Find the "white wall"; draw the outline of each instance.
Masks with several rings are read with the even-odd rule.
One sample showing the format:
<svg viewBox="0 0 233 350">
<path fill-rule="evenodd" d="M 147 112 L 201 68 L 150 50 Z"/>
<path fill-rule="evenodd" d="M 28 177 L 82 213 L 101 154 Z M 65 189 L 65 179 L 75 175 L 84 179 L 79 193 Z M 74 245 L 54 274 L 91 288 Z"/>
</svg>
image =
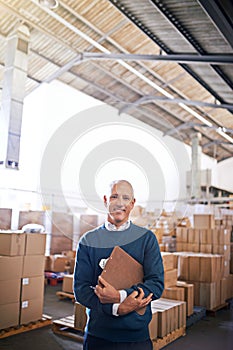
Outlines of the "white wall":
<svg viewBox="0 0 233 350">
<path fill-rule="evenodd" d="M 55 81 L 50 84 L 44 84 L 37 89 L 31 94 L 25 98 L 22 129 L 19 171 L 8 169 L 0 169 L 1 188 L 6 189 L 14 188 L 30 191 L 39 191 L 40 162 L 45 148 L 54 132 L 68 119 L 77 113 L 86 109 L 100 105 L 102 103 L 57 81 Z M 225 161 L 218 164 L 214 159 L 208 157 L 203 154 L 201 160 L 201 165 L 202 169 L 212 169 L 212 173 L 213 185 L 233 192 L 233 158 Z M 16 195 L 16 192 L 2 189 L 0 202 L 0 206 L 8 206 L 12 203 L 23 208 L 27 207 L 28 202 L 33 206 L 29 209 L 37 208 L 41 205 L 40 200 L 36 195 L 30 196 L 29 192 L 21 192 Z M 125 123 L 130 123 L 134 119 L 134 123 L 139 126 L 143 125 L 144 130 L 148 130 L 153 133 L 155 138 L 161 138 L 161 133 L 151 128 L 129 116 L 119 116 L 116 114 L 114 118 Z M 178 157 L 179 150 L 185 148 L 179 142 L 171 138 L 167 138 L 166 145 L 171 151 L 171 157 Z M 174 196 L 172 191 L 176 186 L 174 182 L 174 177 L 168 169 L 165 177 L 170 177 L 170 192 L 166 194 L 167 198 Z M 185 173 L 188 163 L 181 171 L 180 185 L 182 193 L 181 196 L 185 197 Z M 190 161 L 191 147 L 185 146 Z M 139 141 L 146 143 L 145 139 Z M 154 149 L 155 154 L 157 149 Z M 72 185 L 70 189 L 72 192 Z"/>
<path fill-rule="evenodd" d="M 229 191 L 232 191 L 233 193 L 233 156 L 232 158 L 225 160 L 217 164 L 217 177 L 219 185 L 219 187 Z"/>
</svg>

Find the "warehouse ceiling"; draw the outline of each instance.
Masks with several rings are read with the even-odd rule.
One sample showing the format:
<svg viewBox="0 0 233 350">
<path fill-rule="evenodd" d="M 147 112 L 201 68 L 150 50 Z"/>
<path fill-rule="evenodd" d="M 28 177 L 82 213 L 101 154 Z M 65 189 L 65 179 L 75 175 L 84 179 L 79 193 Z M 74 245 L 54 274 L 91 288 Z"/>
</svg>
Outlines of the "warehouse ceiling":
<svg viewBox="0 0 233 350">
<path fill-rule="evenodd" d="M 161 131 L 190 145 L 193 134 L 198 131 L 201 135 L 200 143 L 204 153 L 220 161 L 233 156 L 233 6 L 231 0 L 188 0 L 184 1 L 168 0 L 82 0 L 78 1 L 68 0 L 0 0 L 0 81 L 3 81 L 7 37 L 22 24 L 28 26 L 30 33 L 29 60 L 26 87 L 26 96 L 41 84 L 57 79 L 70 86 L 117 108 L 120 113 L 126 113 Z"/>
</svg>

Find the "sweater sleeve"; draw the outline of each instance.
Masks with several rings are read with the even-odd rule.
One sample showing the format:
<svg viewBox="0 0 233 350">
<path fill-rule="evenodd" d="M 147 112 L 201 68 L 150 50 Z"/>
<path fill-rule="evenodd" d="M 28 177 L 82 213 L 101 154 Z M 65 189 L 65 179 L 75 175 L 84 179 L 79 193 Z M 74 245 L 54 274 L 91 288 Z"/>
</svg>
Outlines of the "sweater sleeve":
<svg viewBox="0 0 233 350">
<path fill-rule="evenodd" d="M 150 230 L 148 233 L 148 239 L 145 244 L 144 251 L 144 258 L 143 262 L 144 274 L 144 281 L 136 286 L 131 286 L 133 287 L 126 290 L 128 295 L 132 293 L 133 290 L 137 289 L 137 287 L 141 287 L 147 297 L 150 293 L 154 293 L 153 294 L 152 300 L 158 299 L 161 297 L 164 287 L 164 271 L 162 259 L 158 243 L 156 237 Z"/>
<path fill-rule="evenodd" d="M 74 272 L 74 283 L 73 285 L 75 300 L 86 307 L 90 309 L 95 309 L 99 312 L 103 312 L 112 315 L 112 304 L 101 304 L 97 296 L 95 295 L 93 287 L 97 284 L 97 277 L 95 273 L 96 267 L 92 265 L 95 263 L 91 260 L 89 248 L 87 245 L 79 243 L 76 254 L 76 260 Z"/>
</svg>

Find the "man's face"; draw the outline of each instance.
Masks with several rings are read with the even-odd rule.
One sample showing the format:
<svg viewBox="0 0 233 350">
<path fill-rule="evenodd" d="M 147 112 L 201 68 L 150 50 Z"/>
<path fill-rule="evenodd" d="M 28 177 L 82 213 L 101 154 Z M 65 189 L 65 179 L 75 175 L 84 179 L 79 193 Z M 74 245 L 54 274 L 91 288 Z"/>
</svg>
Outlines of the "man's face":
<svg viewBox="0 0 233 350">
<path fill-rule="evenodd" d="M 117 226 L 119 226 L 126 222 L 128 220 L 130 213 L 134 206 L 135 200 L 133 196 L 132 190 L 130 186 L 126 183 L 122 182 L 119 183 L 114 185 L 114 186 L 109 197 L 104 196 L 104 202 L 105 204 L 108 209 L 108 219 L 109 221 Z"/>
</svg>

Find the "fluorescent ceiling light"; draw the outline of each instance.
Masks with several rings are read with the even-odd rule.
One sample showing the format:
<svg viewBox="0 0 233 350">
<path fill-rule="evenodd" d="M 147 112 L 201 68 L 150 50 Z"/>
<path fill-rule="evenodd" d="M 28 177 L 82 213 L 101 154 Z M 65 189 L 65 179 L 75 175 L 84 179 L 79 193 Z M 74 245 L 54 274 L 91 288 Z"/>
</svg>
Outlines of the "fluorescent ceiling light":
<svg viewBox="0 0 233 350">
<path fill-rule="evenodd" d="M 179 103 L 180 108 L 181 107 L 191 114 L 196 118 L 206 125 L 210 127 L 214 125 L 213 124 L 200 115 L 195 111 L 186 105 L 182 103 Z"/>
<path fill-rule="evenodd" d="M 39 4 L 46 7 L 50 9 L 54 9 L 58 7 L 59 3 L 59 1 L 57 0 L 39 0 Z"/>
</svg>

